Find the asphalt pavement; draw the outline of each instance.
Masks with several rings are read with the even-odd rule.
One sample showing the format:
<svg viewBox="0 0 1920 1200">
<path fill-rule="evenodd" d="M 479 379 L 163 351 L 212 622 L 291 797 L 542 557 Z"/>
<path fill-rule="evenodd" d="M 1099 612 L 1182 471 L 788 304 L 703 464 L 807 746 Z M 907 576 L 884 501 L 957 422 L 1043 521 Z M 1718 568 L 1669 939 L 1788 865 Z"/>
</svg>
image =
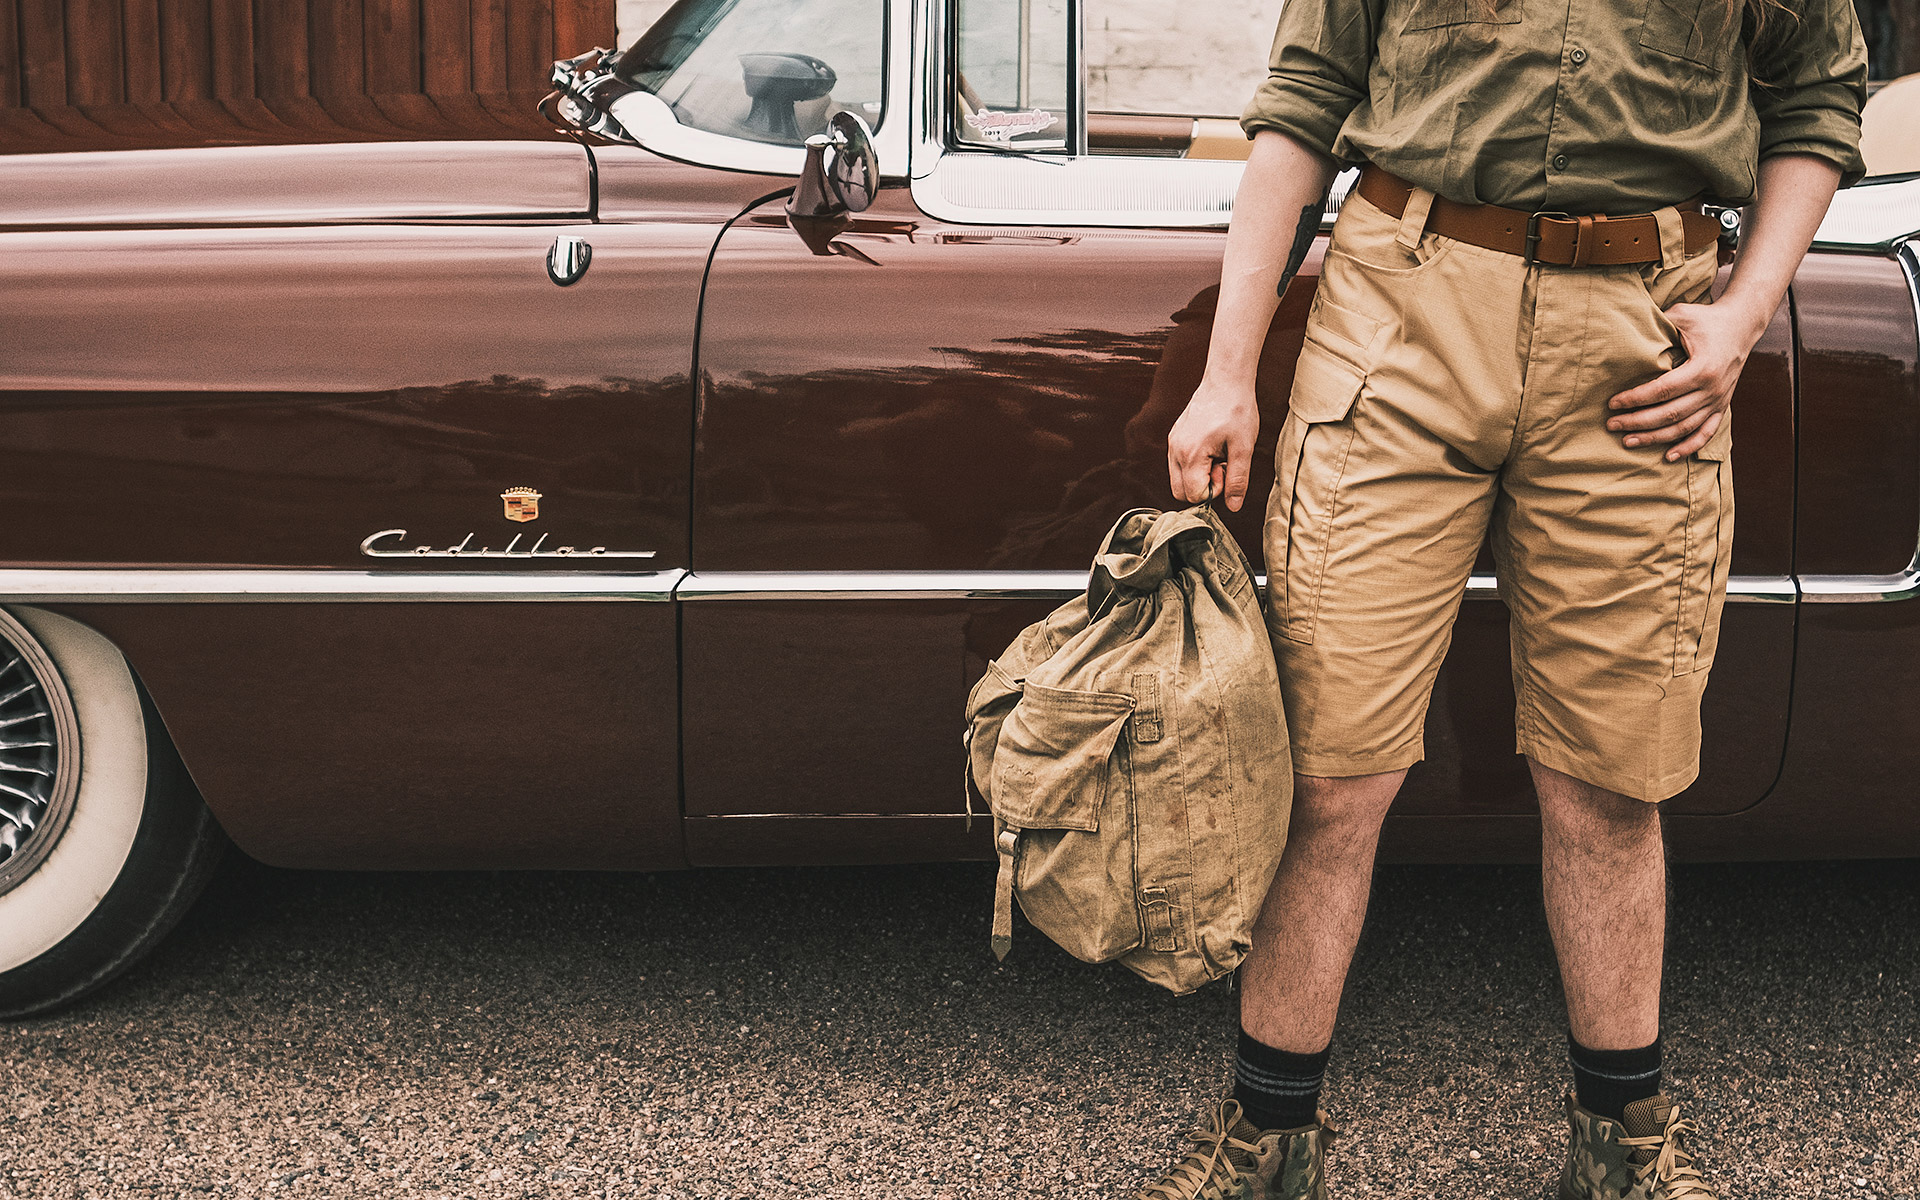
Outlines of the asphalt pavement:
<svg viewBox="0 0 1920 1200">
<path fill-rule="evenodd" d="M 991 866 L 709 871 L 658 875 L 302 873 L 269 869 L 233 856 L 188 919 L 147 963 L 77 1009 L 0 1029 L 0 1197 L 630 1197 L 709 1199 L 1121 1197 L 1176 1154 L 1187 1128 L 1224 1085 L 1233 1045 L 1233 998 L 1222 984 L 1176 999 L 1116 968 L 1080 965 L 1023 924 L 1004 965 L 988 952 Z M 1670 1090 L 1701 1125 L 1703 1157 L 1727 1198 L 1920 1198 L 1920 863 L 1678 866 L 1666 1018 Z M 1520 868 L 1383 868 L 1336 1043 L 1327 1102 L 1343 1132 L 1331 1168 L 1333 1198 L 1544 1198 L 1563 1149 L 1564 1028 L 1535 872 Z"/>
</svg>

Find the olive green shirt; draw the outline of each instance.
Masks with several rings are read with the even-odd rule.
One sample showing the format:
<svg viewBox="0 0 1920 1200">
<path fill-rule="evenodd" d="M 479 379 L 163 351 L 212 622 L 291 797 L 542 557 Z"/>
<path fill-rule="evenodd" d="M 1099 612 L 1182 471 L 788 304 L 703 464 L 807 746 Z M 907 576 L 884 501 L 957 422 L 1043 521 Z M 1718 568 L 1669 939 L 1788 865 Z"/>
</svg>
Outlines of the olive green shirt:
<svg viewBox="0 0 1920 1200">
<path fill-rule="evenodd" d="M 1363 0 L 1287 0 L 1279 21 L 1269 73 L 1240 120 L 1249 137 L 1262 127 L 1280 130 L 1347 163 L 1371 161 L 1418 185 L 1460 203 L 1492 203 L 1523 209 L 1621 215 L 1699 197 L 1737 204 L 1751 200 L 1759 159 L 1781 153 L 1811 153 L 1839 165 L 1846 185 L 1865 175 L 1859 152 L 1859 114 L 1865 98 L 1866 53 L 1851 0 L 1787 0 L 1799 18 L 1776 12 L 1786 36 L 1762 38 L 1763 53 L 1751 55 L 1736 5 L 1728 17 L 1727 0 L 1365 0 Z"/>
</svg>

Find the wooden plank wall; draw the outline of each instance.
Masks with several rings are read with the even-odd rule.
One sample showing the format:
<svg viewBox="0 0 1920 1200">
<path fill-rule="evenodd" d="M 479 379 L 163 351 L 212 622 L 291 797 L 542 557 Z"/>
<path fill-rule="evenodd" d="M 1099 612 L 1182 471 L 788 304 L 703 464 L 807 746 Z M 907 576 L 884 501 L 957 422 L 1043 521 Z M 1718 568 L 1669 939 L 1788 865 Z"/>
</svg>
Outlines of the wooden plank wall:
<svg viewBox="0 0 1920 1200">
<path fill-rule="evenodd" d="M 550 129 L 536 111 L 553 60 L 615 43 L 615 0 L 0 0 L 0 153 L 173 146 L 442 138 L 545 137 Z"/>
</svg>

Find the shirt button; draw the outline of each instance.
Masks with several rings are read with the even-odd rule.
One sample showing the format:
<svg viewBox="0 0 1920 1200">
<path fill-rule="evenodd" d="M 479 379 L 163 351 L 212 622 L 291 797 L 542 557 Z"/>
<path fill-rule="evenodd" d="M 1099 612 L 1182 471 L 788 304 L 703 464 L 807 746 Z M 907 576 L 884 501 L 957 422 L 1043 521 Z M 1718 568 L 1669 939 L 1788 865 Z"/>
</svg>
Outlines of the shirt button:
<svg viewBox="0 0 1920 1200">
<path fill-rule="evenodd" d="M 1587 60 L 1588 54 L 1584 48 L 1578 47 L 1573 47 L 1569 54 L 1569 58 L 1572 64 L 1576 66 L 1583 64 Z"/>
<path fill-rule="evenodd" d="M 1557 170 L 1562 170 L 1566 169 L 1569 163 L 1568 157 L 1562 153 L 1554 156 L 1551 162 L 1552 167 Z"/>
</svg>

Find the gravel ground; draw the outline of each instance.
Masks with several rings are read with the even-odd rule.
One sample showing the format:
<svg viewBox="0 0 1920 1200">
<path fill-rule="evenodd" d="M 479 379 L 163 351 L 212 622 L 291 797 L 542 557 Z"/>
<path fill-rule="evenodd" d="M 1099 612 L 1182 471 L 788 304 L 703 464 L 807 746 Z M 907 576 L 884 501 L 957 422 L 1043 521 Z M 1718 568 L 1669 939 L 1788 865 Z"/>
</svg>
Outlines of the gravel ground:
<svg viewBox="0 0 1920 1200">
<path fill-rule="evenodd" d="M 0 1030 L 0 1196 L 348 1196 L 745 1198 L 1119 1196 L 1172 1156 L 1201 1106 L 1222 1087 L 1232 1048 L 1232 997 L 1221 986 L 1173 999 L 1118 969 L 1081 966 L 1024 926 L 1006 963 L 996 967 L 986 946 L 991 866 L 725 871 L 654 875 L 363 875 L 280 872 L 233 857 L 196 910 L 148 963 L 85 1006 Z M 1920 863 L 1678 867 L 1667 1020 L 1671 1087 L 1702 1124 L 1708 1167 L 1734 1198 L 1920 1197 Z M 1523 868 L 1384 868 L 1345 1006 L 1328 1096 L 1344 1136 L 1331 1171 L 1334 1197 L 1544 1197 L 1561 1148 L 1564 1028 L 1534 873 Z"/>
</svg>

